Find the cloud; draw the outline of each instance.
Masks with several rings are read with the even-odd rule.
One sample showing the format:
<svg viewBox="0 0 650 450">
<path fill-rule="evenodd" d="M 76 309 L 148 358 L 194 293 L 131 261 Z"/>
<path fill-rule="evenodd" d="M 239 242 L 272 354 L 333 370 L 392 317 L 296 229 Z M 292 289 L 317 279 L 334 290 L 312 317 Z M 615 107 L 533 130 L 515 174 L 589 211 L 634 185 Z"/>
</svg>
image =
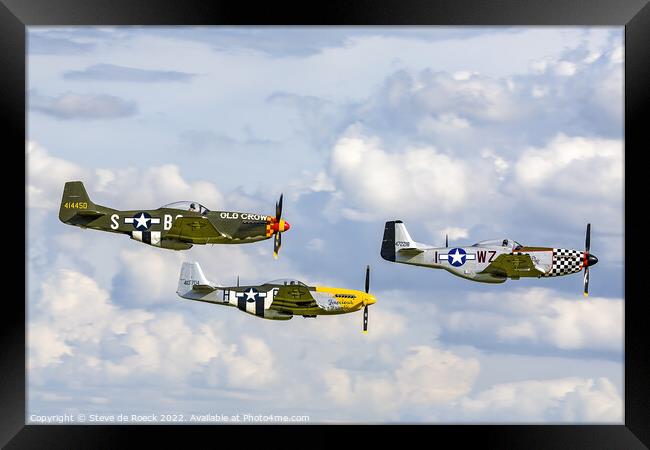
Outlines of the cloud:
<svg viewBox="0 0 650 450">
<path fill-rule="evenodd" d="M 559 133 L 541 145 L 523 147 L 516 156 L 507 158 L 487 147 L 466 156 L 427 145 L 406 145 L 390 144 L 360 125 L 354 125 L 341 135 L 331 150 L 330 165 L 324 177 L 333 183 L 326 217 L 331 220 L 341 217 L 355 221 L 370 221 L 397 218 L 416 224 L 424 219 L 426 228 L 437 238 L 443 229 L 450 228 L 465 230 L 459 237 L 473 237 L 480 241 L 486 236 L 475 236 L 478 227 L 490 233 L 493 220 L 486 222 L 485 217 L 499 217 L 510 222 L 508 229 L 496 230 L 500 233 L 512 233 L 512 229 L 533 229 L 542 231 L 559 223 L 572 229 L 584 229 L 586 222 L 592 222 L 602 234 L 621 233 L 623 189 L 623 152 L 621 140 L 567 135 Z"/>
<path fill-rule="evenodd" d="M 47 368 L 58 366 L 65 374 L 74 369 L 80 379 L 100 376 L 113 382 L 122 379 L 143 379 L 153 374 L 171 381 L 187 379 L 194 372 L 206 371 L 209 363 L 218 363 L 219 369 L 224 375 L 220 383 L 228 386 L 259 389 L 275 379 L 272 355 L 266 343 L 255 337 L 243 337 L 241 347 L 226 344 L 220 336 L 220 324 L 204 320 L 194 323 L 181 313 L 169 311 L 149 312 L 139 308 L 126 308 L 114 305 L 109 292 L 99 287 L 92 278 L 72 270 L 56 270 L 42 283 L 42 296 L 30 309 L 30 324 L 28 334 L 28 350 L 31 372 L 39 378 Z"/>
<path fill-rule="evenodd" d="M 502 422 L 506 417 L 508 422 L 524 423 L 557 422 L 567 423 L 576 422 L 615 423 L 620 424 L 623 420 L 623 401 L 615 386 L 606 378 L 583 378 L 571 377 L 562 379 L 544 380 L 532 380 L 500 384 L 464 399 L 460 403 L 465 420 L 477 419 L 483 422 Z"/>
<path fill-rule="evenodd" d="M 470 128 L 470 123 L 465 119 L 454 113 L 447 113 L 433 116 L 427 116 L 420 120 L 417 125 L 417 128 L 420 133 L 425 135 L 430 134 L 434 136 L 447 133 L 457 133 Z"/>
<path fill-rule="evenodd" d="M 30 325 L 28 342 L 30 346 L 28 366 L 30 370 L 48 366 L 60 362 L 61 355 L 72 355 L 72 349 L 57 333 L 46 324 L 42 323 L 39 323 Z"/>
<path fill-rule="evenodd" d="M 522 115 L 525 111 L 525 106 L 517 103 L 507 80 L 488 77 L 478 74 L 470 74 L 460 77 L 443 72 L 437 72 L 426 69 L 414 74 L 402 69 L 388 77 L 379 92 L 367 106 L 379 107 L 395 119 L 398 114 L 406 113 L 407 117 L 398 118 L 400 123 L 419 117 L 427 118 L 430 113 L 438 117 L 431 123 L 444 131 L 458 131 L 470 127 L 470 121 L 498 121 L 511 120 Z"/>
<path fill-rule="evenodd" d="M 75 357 L 80 345 L 91 344 L 97 345 L 105 332 L 123 333 L 131 324 L 140 322 L 153 316 L 141 310 L 133 310 L 126 314 L 114 307 L 110 302 L 109 293 L 98 286 L 95 281 L 83 274 L 70 270 L 61 270 L 51 274 L 42 283 L 42 293 L 39 299 L 30 306 L 30 323 L 28 335 L 30 369 L 42 368 L 61 361 L 63 355 Z"/>
<path fill-rule="evenodd" d="M 361 210 L 373 219 L 389 215 L 397 217 L 430 215 L 431 209 L 442 213 L 453 213 L 474 203 L 489 202 L 496 193 L 490 170 L 474 171 L 472 162 L 448 155 L 431 146 L 425 147 L 413 147 L 388 151 L 377 137 L 364 135 L 361 128 L 357 126 L 349 129 L 337 142 L 332 151 L 330 170 L 330 176 L 335 179 L 340 200 L 356 210 Z M 350 218 L 356 217 L 349 210 L 343 209 L 343 214 Z"/>
<path fill-rule="evenodd" d="M 176 71 L 145 69 L 109 64 L 96 64 L 90 66 L 83 70 L 74 70 L 64 72 L 63 77 L 65 80 L 76 81 L 99 81 L 122 82 L 138 82 L 142 83 L 159 82 L 187 82 L 197 75 L 194 74 Z"/>
<path fill-rule="evenodd" d="M 516 177 L 518 182 L 524 187 L 542 190 L 554 195 L 560 192 L 587 195 L 596 194 L 600 197 L 614 197 L 617 201 L 622 193 L 623 173 L 623 147 L 621 141 L 610 139 L 588 138 L 577 136 L 570 137 L 560 133 L 551 140 L 544 148 L 529 148 L 522 153 L 515 166 Z M 598 180 L 598 183 L 589 183 L 590 179 Z"/>
<path fill-rule="evenodd" d="M 105 198 L 110 198 L 113 203 L 112 207 L 119 209 L 136 208 L 156 208 L 164 204 L 182 200 L 196 200 L 210 209 L 219 209 L 223 204 L 223 195 L 213 183 L 206 181 L 188 181 L 181 175 L 179 167 L 173 164 L 165 164 L 144 169 L 127 168 L 114 170 L 108 169 L 97 169 L 95 187 L 97 192 L 101 192 Z M 138 193 L 137 197 L 131 195 L 136 189 Z M 89 194 L 94 201 L 93 195 L 89 190 Z"/>
<path fill-rule="evenodd" d="M 345 127 L 349 120 L 349 109 L 334 102 L 314 96 L 297 94 L 281 91 L 273 93 L 266 98 L 266 104 L 290 108 L 297 112 L 297 120 L 302 124 L 295 132 L 300 137 L 306 140 L 316 149 L 323 150 L 332 144 L 333 137 Z"/>
<path fill-rule="evenodd" d="M 212 209 L 217 209 L 224 204 L 223 195 L 214 184 L 206 181 L 187 181 L 181 174 L 178 166 L 171 164 L 152 166 L 145 169 L 128 168 L 120 169 L 88 169 L 51 155 L 44 147 L 33 141 L 27 141 L 28 183 L 28 199 L 30 207 L 50 209 L 58 208 L 65 181 L 82 180 L 89 195 L 94 202 L 117 209 L 156 208 L 164 204 L 182 200 L 196 200 Z M 137 196 L 131 195 L 135 191 L 139 192 Z"/>
<path fill-rule="evenodd" d="M 473 358 L 465 359 L 451 352 L 428 346 L 423 345 L 410 348 L 408 355 L 401 360 L 389 376 L 369 373 L 353 373 L 347 370 L 335 368 L 330 369 L 323 374 L 323 380 L 326 386 L 327 394 L 334 402 L 347 408 L 358 408 L 363 404 L 363 416 L 379 412 L 390 417 L 413 406 L 420 405 L 432 406 L 447 403 L 468 393 L 479 372 L 479 362 Z"/>
<path fill-rule="evenodd" d="M 64 55 L 72 55 L 91 52 L 95 49 L 96 45 L 92 43 L 84 42 L 78 42 L 74 40 L 61 37 L 54 37 L 31 32 L 27 33 L 27 52 L 31 55 L 51 55 L 55 54 Z"/>
<path fill-rule="evenodd" d="M 50 209 L 58 207 L 63 190 L 63 186 L 66 181 L 77 179 L 84 173 L 83 168 L 71 162 L 50 155 L 48 151 L 37 143 L 33 141 L 26 141 L 27 165 L 27 196 L 29 207 Z"/>
<path fill-rule="evenodd" d="M 543 146 L 526 148 L 514 164 L 514 183 L 509 183 L 505 191 L 512 196 L 518 197 L 518 205 L 526 204 L 532 217 L 539 217 L 544 221 L 568 222 L 577 227 L 591 221 L 603 232 L 608 233 L 620 233 L 622 229 L 623 185 L 624 170 L 623 163 L 623 140 L 570 136 L 560 133 Z"/>
<path fill-rule="evenodd" d="M 32 91 L 28 95 L 29 108 L 34 111 L 42 113 L 58 119 L 67 120 L 77 119 L 81 120 L 114 119 L 128 117 L 135 115 L 138 111 L 137 104 L 133 101 L 128 101 L 115 96 L 104 94 L 82 94 L 70 92 L 63 93 L 57 97 L 51 97 L 42 95 Z"/>
<path fill-rule="evenodd" d="M 318 252 L 322 251 L 325 245 L 323 240 L 319 238 L 313 238 L 306 244 L 305 248 L 309 250 Z"/>
<path fill-rule="evenodd" d="M 440 239 L 447 237 L 452 240 L 466 238 L 468 237 L 468 230 L 464 228 L 456 227 L 447 227 L 439 232 Z"/>
<path fill-rule="evenodd" d="M 314 96 L 282 92 L 269 97 L 271 101 L 291 106 L 301 113 L 302 133 L 307 132 L 307 139 L 322 146 L 332 145 L 331 133 L 339 134 L 351 124 L 358 122 L 385 141 L 394 140 L 399 143 L 433 143 L 442 148 L 453 148 L 456 153 L 472 153 L 485 146 L 507 152 L 514 156 L 522 143 L 543 141 L 560 132 L 617 138 L 622 136 L 623 74 L 619 48 L 611 43 L 595 51 L 583 43 L 575 47 L 568 47 L 561 54 L 535 61 L 531 71 L 498 77 L 474 70 L 449 71 L 410 67 L 395 70 L 384 79 L 380 86 L 364 98 L 337 103 Z"/>
<path fill-rule="evenodd" d="M 580 300 L 567 296 L 548 288 L 530 288 L 495 294 L 490 293 L 470 294 L 465 301 L 457 301 L 453 308 L 439 313 L 446 338 L 466 342 L 471 342 L 479 347 L 502 346 L 524 346 L 528 348 L 553 348 L 564 351 L 593 351 L 620 355 L 623 350 L 623 300 L 607 298 L 591 297 L 587 300 Z"/>
<path fill-rule="evenodd" d="M 248 151 L 252 149 L 262 149 L 267 150 L 278 146 L 277 142 L 267 139 L 261 139 L 255 136 L 247 127 L 245 131 L 246 136 L 242 139 L 237 139 L 224 134 L 219 134 L 209 130 L 186 130 L 181 133 L 179 137 L 180 145 L 181 150 L 195 154 L 198 152 L 208 152 L 216 154 L 223 154 L 224 151 L 233 151 L 237 152 Z"/>
</svg>

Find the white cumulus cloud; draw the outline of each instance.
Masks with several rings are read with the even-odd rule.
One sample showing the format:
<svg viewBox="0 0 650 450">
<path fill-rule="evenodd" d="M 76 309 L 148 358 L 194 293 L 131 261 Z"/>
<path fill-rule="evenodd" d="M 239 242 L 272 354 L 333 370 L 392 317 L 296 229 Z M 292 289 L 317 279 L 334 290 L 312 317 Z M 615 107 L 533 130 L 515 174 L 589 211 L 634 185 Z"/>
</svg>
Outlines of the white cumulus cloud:
<svg viewBox="0 0 650 450">
<path fill-rule="evenodd" d="M 479 393 L 463 399 L 460 403 L 465 418 L 488 422 L 500 422 L 506 416 L 509 422 L 537 423 L 542 422 L 566 422 L 621 423 L 623 419 L 623 400 L 612 382 L 606 378 L 590 379 L 570 377 L 569 378 L 545 380 L 531 380 L 500 384 Z"/>
<path fill-rule="evenodd" d="M 479 362 L 472 358 L 464 358 L 452 352 L 425 345 L 411 347 L 407 355 L 399 361 L 394 370 L 388 374 L 360 373 L 338 368 L 331 368 L 323 374 L 323 380 L 327 388 L 327 394 L 333 401 L 341 405 L 360 408 L 360 414 L 375 414 L 380 411 L 385 414 L 394 415 L 413 406 L 420 405 L 433 406 L 443 404 L 459 398 L 468 393 L 479 373 L 480 367 Z"/>
<path fill-rule="evenodd" d="M 182 200 L 196 200 L 211 209 L 217 209 L 223 206 L 223 195 L 213 183 L 206 181 L 187 181 L 181 173 L 179 167 L 173 164 L 164 164 L 141 169 L 132 168 L 114 169 L 88 169 L 63 159 L 53 156 L 44 148 L 35 141 L 27 141 L 27 167 L 28 183 L 27 187 L 29 207 L 51 209 L 58 208 L 65 182 L 78 180 L 83 181 L 90 198 L 96 203 L 117 209 L 156 208 L 164 204 Z M 138 196 L 132 195 L 137 191 Z"/>
<path fill-rule="evenodd" d="M 581 297 L 571 297 L 548 288 L 516 289 L 515 291 L 497 294 L 490 293 L 472 294 L 467 302 L 456 306 L 456 310 L 441 315 L 443 324 L 447 332 L 457 337 L 471 336 L 476 342 L 527 345 L 565 350 L 588 350 L 617 353 L 622 353 L 623 327 L 623 299 L 590 297 L 586 301 Z"/>
<path fill-rule="evenodd" d="M 364 135 L 358 127 L 351 127 L 338 141 L 332 151 L 330 172 L 337 181 L 337 187 L 341 194 L 339 198 L 353 209 L 360 209 L 371 216 L 400 215 L 424 215 L 433 209 L 440 212 L 454 212 L 473 202 L 488 198 L 494 193 L 491 184 L 490 171 L 474 171 L 472 165 L 466 161 L 443 153 L 434 147 L 411 147 L 391 152 L 385 149 L 378 138 Z"/>
</svg>

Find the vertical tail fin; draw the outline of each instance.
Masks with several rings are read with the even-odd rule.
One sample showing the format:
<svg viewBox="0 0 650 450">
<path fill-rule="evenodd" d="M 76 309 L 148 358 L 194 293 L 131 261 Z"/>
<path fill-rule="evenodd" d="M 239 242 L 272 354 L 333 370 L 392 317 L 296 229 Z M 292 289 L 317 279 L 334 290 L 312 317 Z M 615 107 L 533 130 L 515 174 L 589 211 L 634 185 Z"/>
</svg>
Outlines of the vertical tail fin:
<svg viewBox="0 0 650 450">
<path fill-rule="evenodd" d="M 90 199 L 82 182 L 80 181 L 65 182 L 60 208 L 59 215 L 60 220 L 67 223 L 75 216 L 79 214 L 90 216 L 100 216 L 105 213 L 99 210 L 104 208 L 93 203 Z"/>
<path fill-rule="evenodd" d="M 406 227 L 402 221 L 395 221 L 395 241 L 397 246 L 400 247 L 412 248 L 417 246 L 411 237 Z"/>
<path fill-rule="evenodd" d="M 409 252 L 412 254 L 422 253 L 423 249 L 430 248 L 424 244 L 419 244 L 412 239 L 405 225 L 401 220 L 386 222 L 385 227 L 381 250 L 380 253 L 383 258 L 389 261 L 396 262 L 396 251 Z"/>
<path fill-rule="evenodd" d="M 197 262 L 183 262 L 179 278 L 177 293 L 180 297 L 191 298 L 191 292 L 194 290 L 207 292 L 215 290 L 219 285 L 212 284 L 205 276 L 200 266 Z"/>
</svg>

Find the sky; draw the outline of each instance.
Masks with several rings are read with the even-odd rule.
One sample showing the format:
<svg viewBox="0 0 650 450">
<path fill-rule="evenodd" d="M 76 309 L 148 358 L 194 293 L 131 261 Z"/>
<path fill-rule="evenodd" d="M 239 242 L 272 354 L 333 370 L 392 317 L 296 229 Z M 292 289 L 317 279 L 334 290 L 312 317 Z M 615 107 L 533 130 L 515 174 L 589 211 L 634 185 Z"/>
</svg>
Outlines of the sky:
<svg viewBox="0 0 650 450">
<path fill-rule="evenodd" d="M 27 199 L 28 424 L 48 415 L 183 415 L 308 416 L 311 423 L 623 423 L 624 238 L 623 233 L 623 27 L 28 27 Z M 64 182 L 82 179 L 93 202 L 118 209 L 152 209 L 178 200 L 195 200 L 211 209 L 273 214 L 276 199 L 284 193 L 284 217 L 290 224 L 278 261 L 273 260 L 271 240 L 245 245 L 197 246 L 182 252 L 153 248 L 122 236 L 68 226 L 57 219 Z M 495 238 L 512 238 L 524 244 L 583 249 L 587 222 L 592 224 L 591 250 L 600 260 L 590 273 L 590 298 L 582 297 L 582 274 L 556 278 L 510 280 L 498 285 L 474 283 L 437 270 L 389 263 L 378 256 L 385 222 L 401 218 L 416 241 L 442 246 L 447 233 L 452 244 L 462 245 Z M 175 292 L 182 261 L 198 261 L 212 282 L 253 284 L 288 276 L 306 283 L 363 289 L 365 265 L 371 265 L 371 291 L 379 301 L 370 307 L 369 334 L 362 334 L 362 313 L 284 321 L 263 320 L 230 308 L 179 299 Z"/>
</svg>

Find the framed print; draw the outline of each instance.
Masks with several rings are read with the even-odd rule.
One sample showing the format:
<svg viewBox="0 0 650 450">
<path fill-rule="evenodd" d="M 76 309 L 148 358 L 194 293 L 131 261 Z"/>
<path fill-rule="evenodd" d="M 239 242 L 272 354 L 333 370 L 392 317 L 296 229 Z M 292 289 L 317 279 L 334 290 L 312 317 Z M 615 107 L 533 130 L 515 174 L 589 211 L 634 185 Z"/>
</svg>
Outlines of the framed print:
<svg viewBox="0 0 650 450">
<path fill-rule="evenodd" d="M 503 447 L 642 448 L 647 444 L 648 356 L 643 296 L 637 292 L 644 270 L 642 198 L 641 128 L 648 109 L 648 5 L 643 1 L 580 3 L 485 2 L 329 3 L 313 9 L 286 4 L 249 9 L 229 3 L 103 2 L 2 2 L 3 112 L 11 147 L 25 147 L 25 304 L 7 295 L 3 366 L 4 442 L 9 447 L 127 444 L 125 433 L 194 433 L 223 432 L 239 434 L 243 427 L 280 439 L 289 430 L 307 439 L 324 427 L 385 433 L 423 433 Z M 8 294 L 21 285 L 7 277 Z"/>
</svg>

